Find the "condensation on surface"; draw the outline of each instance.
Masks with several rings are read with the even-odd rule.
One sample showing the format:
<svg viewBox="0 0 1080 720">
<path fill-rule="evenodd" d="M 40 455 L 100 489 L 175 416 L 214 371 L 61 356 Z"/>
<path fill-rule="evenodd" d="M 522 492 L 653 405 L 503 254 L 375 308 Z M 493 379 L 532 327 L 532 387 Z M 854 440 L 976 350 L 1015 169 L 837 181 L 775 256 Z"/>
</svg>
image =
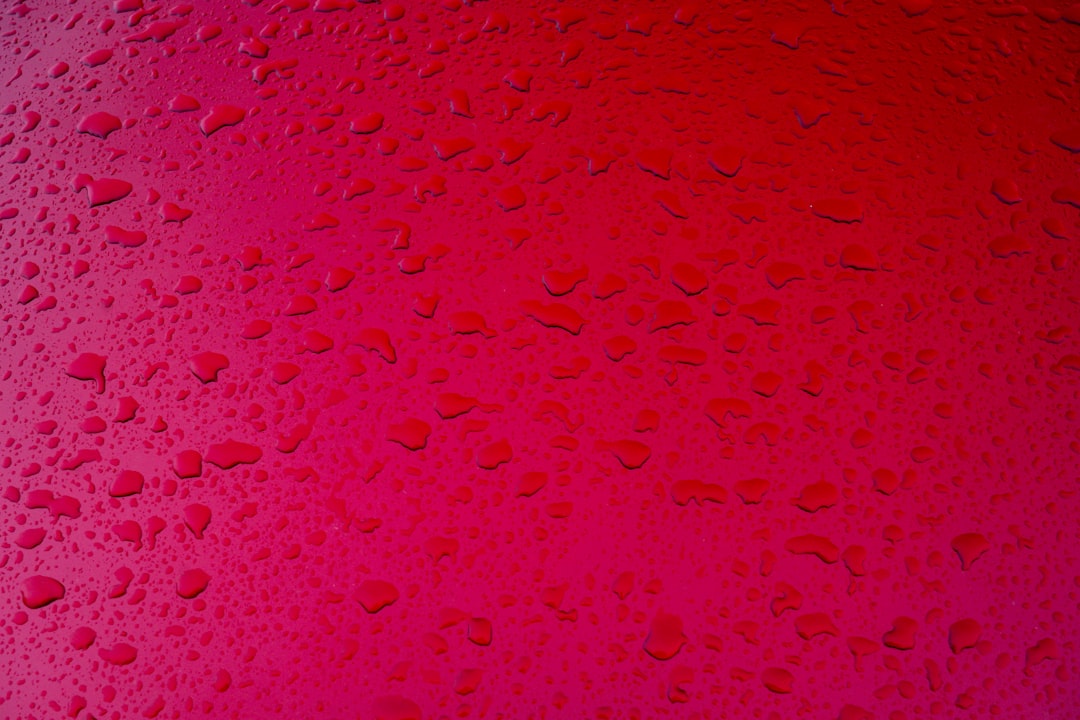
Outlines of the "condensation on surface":
<svg viewBox="0 0 1080 720">
<path fill-rule="evenodd" d="M 1080 6 L 927 0 L 746 3 L 225 1 L 27 0 L 0 9 L 0 636 L 0 716 L 14 718 L 829 718 L 1072 718 L 1079 708 L 1078 320 Z"/>
</svg>

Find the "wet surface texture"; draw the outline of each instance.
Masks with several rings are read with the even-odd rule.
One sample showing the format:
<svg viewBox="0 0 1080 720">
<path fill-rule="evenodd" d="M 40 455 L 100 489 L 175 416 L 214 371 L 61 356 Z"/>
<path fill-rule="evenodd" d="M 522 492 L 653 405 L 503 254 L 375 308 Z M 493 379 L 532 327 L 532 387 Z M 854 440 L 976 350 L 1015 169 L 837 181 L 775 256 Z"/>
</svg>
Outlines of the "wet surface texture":
<svg viewBox="0 0 1080 720">
<path fill-rule="evenodd" d="M 1080 7 L 924 0 L 755 3 L 465 2 L 27 0 L 0 9 L 0 637 L 0 716 L 15 718 L 829 718 L 1070 718 L 1080 706 L 1078 468 L 1080 160 Z"/>
</svg>

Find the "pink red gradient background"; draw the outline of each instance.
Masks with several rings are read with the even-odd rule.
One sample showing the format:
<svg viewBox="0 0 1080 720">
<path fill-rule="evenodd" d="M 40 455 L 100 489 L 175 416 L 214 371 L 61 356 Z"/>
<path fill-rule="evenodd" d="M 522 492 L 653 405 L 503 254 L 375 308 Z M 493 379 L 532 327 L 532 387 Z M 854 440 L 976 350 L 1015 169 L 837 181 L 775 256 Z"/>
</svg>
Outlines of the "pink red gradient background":
<svg viewBox="0 0 1080 720">
<path fill-rule="evenodd" d="M 0 20 L 0 442 L 0 528 L 0 716 L 7 718 L 879 718 L 1071 718 L 1079 711 L 1078 314 L 1080 6 L 919 0 L 747 3 L 225 1 L 29 0 L 4 3 Z"/>
</svg>

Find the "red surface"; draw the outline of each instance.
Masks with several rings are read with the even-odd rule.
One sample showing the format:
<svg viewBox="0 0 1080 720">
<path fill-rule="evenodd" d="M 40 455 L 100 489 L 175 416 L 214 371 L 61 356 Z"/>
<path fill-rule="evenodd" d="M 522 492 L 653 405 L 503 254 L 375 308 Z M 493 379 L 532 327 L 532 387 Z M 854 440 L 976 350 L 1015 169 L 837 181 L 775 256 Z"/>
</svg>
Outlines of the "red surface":
<svg viewBox="0 0 1080 720">
<path fill-rule="evenodd" d="M 273 0 L 190 4 L 40 0 L 5 4 L 0 19 L 0 205 L 2 326 L 0 560 L 0 717 L 491 718 L 1072 718 L 1080 705 L 1077 486 L 1079 108 L 1080 8 L 958 2 L 600 3 L 355 4 L 352 0 Z"/>
</svg>

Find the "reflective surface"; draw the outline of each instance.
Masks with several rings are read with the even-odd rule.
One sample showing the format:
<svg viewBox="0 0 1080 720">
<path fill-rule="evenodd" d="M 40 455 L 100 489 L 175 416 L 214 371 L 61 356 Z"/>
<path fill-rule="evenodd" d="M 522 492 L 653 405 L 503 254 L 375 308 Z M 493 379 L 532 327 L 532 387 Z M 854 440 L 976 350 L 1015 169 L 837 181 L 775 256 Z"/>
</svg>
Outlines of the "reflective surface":
<svg viewBox="0 0 1080 720">
<path fill-rule="evenodd" d="M 1 466 L 0 632 L 4 635 L 2 717 L 654 718 L 1068 718 L 1080 704 L 1077 670 L 1078 229 L 1077 9 L 962 2 L 646 3 L 357 3 L 350 0 L 280 0 L 180 3 L 47 1 L 5 4 L 0 19 Z"/>
</svg>

